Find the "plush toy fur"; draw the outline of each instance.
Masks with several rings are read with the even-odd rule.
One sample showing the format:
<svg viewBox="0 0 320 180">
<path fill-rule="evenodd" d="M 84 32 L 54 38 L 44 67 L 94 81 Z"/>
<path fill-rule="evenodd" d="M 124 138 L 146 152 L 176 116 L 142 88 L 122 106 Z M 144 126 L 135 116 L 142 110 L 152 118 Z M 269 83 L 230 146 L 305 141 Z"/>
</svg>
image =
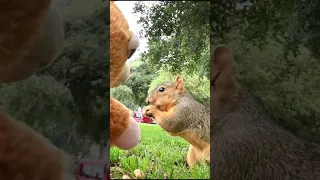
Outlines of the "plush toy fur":
<svg viewBox="0 0 320 180">
<path fill-rule="evenodd" d="M 51 144 L 48 140 L 44 138 L 22 122 L 16 121 L 11 118 L 7 115 L 0 111 L 0 175 L 0 179 L 7 180 L 61 180 L 64 175 L 64 169 L 68 169 L 68 156 L 63 152 Z"/>
<path fill-rule="evenodd" d="M 34 73 L 38 69 L 49 66 L 55 60 L 58 53 L 63 48 L 62 44 L 64 40 L 64 30 L 62 26 L 63 25 L 61 20 L 54 8 L 49 8 L 51 0 L 34 0 L 30 1 L 14 0 L 0 0 L 0 78 L 0 82 L 12 82 L 25 79 Z"/>
<path fill-rule="evenodd" d="M 33 0 L 29 1 L 17 0 L 0 0 L 0 82 L 4 83 L 22 80 L 27 78 L 38 69 L 49 66 L 55 60 L 57 55 L 63 47 L 64 31 L 62 21 L 53 7 L 50 0 Z M 0 109 L 0 180 L 62 180 L 69 161 L 69 156 L 61 150 L 55 147 L 47 140 L 24 123 L 16 121 L 7 115 Z"/>
<path fill-rule="evenodd" d="M 113 87 L 117 87 L 123 84 L 127 81 L 129 76 L 130 76 L 130 69 L 128 65 L 129 64 L 125 64 L 125 65 L 122 72 L 120 77 L 118 79 L 113 85 Z"/>
<path fill-rule="evenodd" d="M 116 87 L 125 82 L 129 77 L 129 69 L 126 65 L 126 61 L 133 54 L 139 43 L 137 36 L 132 33 L 129 29 L 128 23 L 123 15 L 119 9 L 114 3 L 113 1 L 110 1 L 110 87 Z M 129 149 L 135 147 L 139 143 L 140 139 L 140 131 L 137 123 L 130 115 L 130 110 L 118 101 L 111 97 L 110 100 L 110 142 L 111 146 L 116 146 L 122 149 Z"/>
</svg>

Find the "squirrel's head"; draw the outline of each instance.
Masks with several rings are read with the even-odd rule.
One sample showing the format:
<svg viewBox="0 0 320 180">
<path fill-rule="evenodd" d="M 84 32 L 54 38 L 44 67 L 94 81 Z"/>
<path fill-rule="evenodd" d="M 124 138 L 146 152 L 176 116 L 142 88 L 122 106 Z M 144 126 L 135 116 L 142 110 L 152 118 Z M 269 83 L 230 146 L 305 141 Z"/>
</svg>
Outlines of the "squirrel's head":
<svg viewBox="0 0 320 180">
<path fill-rule="evenodd" d="M 183 80 L 181 76 L 177 76 L 174 82 L 172 83 L 170 82 L 164 83 L 153 90 L 148 96 L 146 100 L 147 103 L 156 106 L 159 110 L 163 111 L 167 111 L 172 107 L 174 106 L 176 102 L 185 92 L 184 84 Z"/>
</svg>

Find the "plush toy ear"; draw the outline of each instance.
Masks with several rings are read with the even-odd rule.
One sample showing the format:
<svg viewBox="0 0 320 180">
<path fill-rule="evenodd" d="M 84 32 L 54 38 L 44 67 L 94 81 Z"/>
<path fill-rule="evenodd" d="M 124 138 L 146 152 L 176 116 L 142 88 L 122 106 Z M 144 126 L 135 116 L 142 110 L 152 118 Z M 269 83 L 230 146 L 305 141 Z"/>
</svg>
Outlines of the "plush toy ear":
<svg viewBox="0 0 320 180">
<path fill-rule="evenodd" d="M 184 91 L 184 83 L 182 78 L 179 74 L 179 76 L 177 76 L 175 81 L 174 84 L 175 90 L 176 88 L 179 92 L 183 93 Z"/>
<path fill-rule="evenodd" d="M 231 52 L 228 47 L 222 46 L 218 46 L 211 54 L 211 61 L 213 61 L 213 65 L 215 66 L 221 71 L 225 70 L 228 66 L 232 66 L 232 56 Z"/>
</svg>

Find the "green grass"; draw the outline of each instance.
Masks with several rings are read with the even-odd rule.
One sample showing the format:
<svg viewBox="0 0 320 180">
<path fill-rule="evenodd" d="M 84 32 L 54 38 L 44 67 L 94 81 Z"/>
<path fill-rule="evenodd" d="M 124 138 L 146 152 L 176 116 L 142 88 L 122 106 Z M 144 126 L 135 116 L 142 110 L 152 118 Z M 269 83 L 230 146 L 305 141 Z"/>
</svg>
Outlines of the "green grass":
<svg viewBox="0 0 320 180">
<path fill-rule="evenodd" d="M 110 152 L 111 172 L 111 178 L 122 179 L 122 175 L 127 175 L 132 178 L 136 178 L 133 173 L 135 169 L 140 169 L 145 175 L 145 179 L 164 179 L 164 174 L 167 174 L 169 179 L 210 179 L 210 168 L 207 164 L 198 165 L 191 169 L 188 168 L 186 160 L 189 145 L 186 141 L 179 137 L 173 137 L 169 135 L 157 125 L 145 124 L 140 124 L 142 139 L 140 144 L 132 150 L 124 151 L 117 148 L 112 148 Z"/>
</svg>

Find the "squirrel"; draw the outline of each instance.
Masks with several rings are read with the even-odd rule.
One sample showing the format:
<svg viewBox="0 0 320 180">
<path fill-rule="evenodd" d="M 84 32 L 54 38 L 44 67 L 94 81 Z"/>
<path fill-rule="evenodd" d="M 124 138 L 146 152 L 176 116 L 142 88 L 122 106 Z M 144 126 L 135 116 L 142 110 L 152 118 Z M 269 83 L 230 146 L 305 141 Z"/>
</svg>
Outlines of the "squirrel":
<svg viewBox="0 0 320 180">
<path fill-rule="evenodd" d="M 196 163 L 205 161 L 210 163 L 210 109 L 209 109 L 194 99 L 190 92 L 187 91 L 184 87 L 184 82 L 181 76 L 177 76 L 174 83 L 169 83 L 171 82 L 164 83 L 153 90 L 148 96 L 146 100 L 149 106 L 145 107 L 144 112 L 146 116 L 154 118 L 158 125 L 161 127 L 172 136 L 180 136 L 188 142 L 190 143 L 189 150 L 187 156 L 187 163 L 192 169 Z"/>
<path fill-rule="evenodd" d="M 236 70 L 233 64 L 233 58 L 230 48 L 223 46 L 219 46 L 211 51 L 211 76 L 211 106 L 212 110 L 211 121 L 211 143 L 214 144 L 211 149 L 211 159 L 210 168 L 211 178 L 217 180 L 249 180 L 253 179 L 276 180 L 290 179 L 299 180 L 320 180 L 320 145 L 315 143 L 305 141 L 279 126 L 274 121 L 276 118 L 270 115 L 260 99 L 250 94 L 248 90 L 242 87 L 236 78 Z"/>
</svg>

